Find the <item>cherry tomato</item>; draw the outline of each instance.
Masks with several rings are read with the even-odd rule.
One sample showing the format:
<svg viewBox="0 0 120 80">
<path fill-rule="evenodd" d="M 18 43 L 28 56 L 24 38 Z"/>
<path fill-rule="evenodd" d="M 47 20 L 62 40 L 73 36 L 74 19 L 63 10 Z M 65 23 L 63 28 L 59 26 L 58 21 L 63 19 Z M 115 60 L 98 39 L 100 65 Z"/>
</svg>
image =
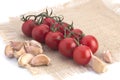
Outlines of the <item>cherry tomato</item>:
<svg viewBox="0 0 120 80">
<path fill-rule="evenodd" d="M 57 50 L 58 48 L 59 43 L 64 37 L 62 33 L 57 31 L 58 32 L 51 32 L 53 31 L 49 32 L 46 36 L 45 41 L 46 45 L 52 49 Z"/>
<path fill-rule="evenodd" d="M 49 26 L 45 24 L 42 24 L 38 26 L 33 29 L 32 34 L 32 38 L 39 42 L 44 43 L 45 42 L 45 38 L 46 34 L 50 31 Z"/>
<path fill-rule="evenodd" d="M 64 22 L 57 22 L 59 23 L 56 22 L 54 26 L 54 27 L 59 29 L 57 30 L 64 34 L 65 30 L 65 28 L 68 28 L 70 31 L 74 28 L 70 27 L 70 25 L 68 23 Z M 69 31 L 66 30 L 66 35 Z"/>
<path fill-rule="evenodd" d="M 80 41 L 80 43 L 89 47 L 93 53 L 94 54 L 98 49 L 98 42 L 96 38 L 94 36 L 90 35 L 87 35 L 83 37 Z"/>
<path fill-rule="evenodd" d="M 79 38 L 82 37 L 83 32 L 81 31 L 83 30 L 78 29 L 74 29 L 70 32 L 74 32 L 73 33 L 71 37 L 75 38 Z"/>
<path fill-rule="evenodd" d="M 84 45 L 79 45 L 81 46 L 76 47 L 74 51 L 73 52 L 73 60 L 77 63 L 81 65 L 85 65 L 88 64 L 91 58 L 91 51 L 89 47 Z"/>
<path fill-rule="evenodd" d="M 49 27 L 53 25 L 56 21 L 52 18 L 47 17 L 43 19 L 42 23 L 48 25 Z"/>
<path fill-rule="evenodd" d="M 76 47 L 77 45 L 73 38 L 66 38 L 60 41 L 58 49 L 61 54 L 69 58 L 72 58 L 73 56 L 73 51 Z"/>
<path fill-rule="evenodd" d="M 66 28 L 70 25 L 68 23 L 62 22 L 63 23 L 59 23 L 58 27 L 59 25 L 59 31 L 63 33 L 64 33 L 65 28 Z"/>
<path fill-rule="evenodd" d="M 25 21 L 22 25 L 22 31 L 26 36 L 31 37 L 32 35 L 32 31 L 33 29 L 36 25 L 34 21 L 32 20 L 29 20 Z"/>
</svg>

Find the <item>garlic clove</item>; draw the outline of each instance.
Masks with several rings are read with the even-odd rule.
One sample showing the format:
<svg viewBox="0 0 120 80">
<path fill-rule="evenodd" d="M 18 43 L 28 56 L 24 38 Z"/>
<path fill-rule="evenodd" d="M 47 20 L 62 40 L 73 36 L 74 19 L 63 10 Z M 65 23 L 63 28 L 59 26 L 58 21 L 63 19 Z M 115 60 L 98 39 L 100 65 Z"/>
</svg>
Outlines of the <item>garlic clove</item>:
<svg viewBox="0 0 120 80">
<path fill-rule="evenodd" d="M 40 54 L 36 56 L 31 60 L 30 64 L 33 66 L 36 66 L 49 65 L 50 61 L 50 58 L 44 54 Z"/>
<path fill-rule="evenodd" d="M 107 51 L 104 51 L 103 54 L 103 60 L 108 63 L 112 63 L 113 62 L 112 59 L 111 53 L 108 49 Z"/>
<path fill-rule="evenodd" d="M 33 46 L 25 46 L 25 49 L 27 53 L 32 53 L 30 54 L 37 55 L 43 53 L 43 49 Z"/>
<path fill-rule="evenodd" d="M 15 50 L 19 51 L 22 47 L 24 44 L 23 42 L 10 41 L 10 43 L 14 50 Z"/>
<path fill-rule="evenodd" d="M 10 44 L 8 45 L 6 45 L 5 50 L 5 56 L 10 57 L 8 58 L 13 58 L 14 56 L 14 51 Z"/>
<path fill-rule="evenodd" d="M 21 55 L 25 54 L 26 52 L 24 48 L 24 45 L 20 50 L 14 53 L 14 57 L 18 59 Z"/>
<path fill-rule="evenodd" d="M 95 72 L 100 73 L 106 72 L 107 70 L 107 65 L 101 60 L 97 57 L 93 55 L 92 56 L 90 62 L 88 63 L 92 68 Z"/>
<path fill-rule="evenodd" d="M 32 46 L 38 47 L 42 49 L 42 47 L 41 43 L 38 42 L 34 40 L 31 40 L 30 43 L 31 47 Z"/>
<path fill-rule="evenodd" d="M 31 54 L 27 53 L 22 55 L 18 58 L 18 62 L 19 66 L 23 67 L 27 66 L 34 56 Z"/>
<path fill-rule="evenodd" d="M 25 47 L 26 52 L 29 53 L 34 54 L 32 55 L 37 55 L 43 53 L 42 45 L 38 42 L 34 40 L 30 40 L 32 41 L 25 41 L 24 45 Z"/>
</svg>

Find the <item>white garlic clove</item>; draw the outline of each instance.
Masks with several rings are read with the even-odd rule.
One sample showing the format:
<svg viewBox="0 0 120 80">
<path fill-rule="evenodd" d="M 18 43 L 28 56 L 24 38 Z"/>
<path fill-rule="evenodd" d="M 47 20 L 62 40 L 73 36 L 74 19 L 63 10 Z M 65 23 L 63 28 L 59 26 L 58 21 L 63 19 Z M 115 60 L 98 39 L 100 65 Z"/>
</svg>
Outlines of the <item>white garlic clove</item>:
<svg viewBox="0 0 120 80">
<path fill-rule="evenodd" d="M 113 62 L 112 59 L 111 53 L 108 49 L 107 51 L 104 51 L 103 54 L 103 60 L 108 63 L 112 63 Z"/>
<path fill-rule="evenodd" d="M 14 57 L 18 59 L 21 55 L 25 54 L 26 52 L 24 48 L 24 45 L 20 50 L 14 53 Z"/>
<path fill-rule="evenodd" d="M 23 42 L 10 41 L 10 43 L 14 50 L 15 50 L 19 51 L 22 47 L 24 44 Z"/>
<path fill-rule="evenodd" d="M 31 60 L 30 64 L 33 66 L 36 66 L 49 65 L 50 61 L 50 58 L 44 54 L 40 54 L 36 56 Z"/>
<path fill-rule="evenodd" d="M 24 67 L 26 67 L 27 66 L 34 56 L 31 54 L 27 53 L 22 55 L 18 58 L 18 62 L 19 66 Z"/>
<path fill-rule="evenodd" d="M 5 56 L 10 57 L 8 58 L 13 58 L 14 56 L 14 51 L 10 44 L 8 45 L 6 45 L 5 50 Z"/>
<path fill-rule="evenodd" d="M 37 55 L 43 53 L 43 49 L 33 46 L 25 46 L 25 49 L 27 53 L 32 53 L 30 54 Z"/>
<path fill-rule="evenodd" d="M 92 56 L 89 63 L 88 63 L 92 68 L 95 72 L 100 73 L 106 72 L 107 70 L 107 65 L 101 60 L 97 57 L 93 55 Z"/>
<path fill-rule="evenodd" d="M 30 43 L 31 47 L 32 46 L 38 47 L 42 49 L 42 47 L 41 43 L 38 42 L 34 40 L 31 40 Z"/>
</svg>

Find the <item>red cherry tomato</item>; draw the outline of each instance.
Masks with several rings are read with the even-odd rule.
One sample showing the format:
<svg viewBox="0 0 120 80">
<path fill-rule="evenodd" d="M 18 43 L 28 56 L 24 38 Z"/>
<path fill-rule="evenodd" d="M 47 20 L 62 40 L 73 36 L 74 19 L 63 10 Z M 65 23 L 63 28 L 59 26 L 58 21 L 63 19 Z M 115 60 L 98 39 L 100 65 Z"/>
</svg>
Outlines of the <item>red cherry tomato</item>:
<svg viewBox="0 0 120 80">
<path fill-rule="evenodd" d="M 61 40 L 59 44 L 59 48 L 58 46 L 59 50 L 59 52 L 63 55 L 69 58 L 72 58 L 73 56 L 73 51 L 76 47 L 77 45 L 74 40 L 73 38 L 66 38 L 62 40 Z"/>
<path fill-rule="evenodd" d="M 31 37 L 32 35 L 32 31 L 35 26 L 36 26 L 35 22 L 32 20 L 28 20 L 24 22 L 22 26 L 22 31 L 26 36 Z"/>
<path fill-rule="evenodd" d="M 62 33 L 57 31 L 58 32 L 49 32 L 46 36 L 45 41 L 46 45 L 52 49 L 57 50 L 58 48 L 59 43 L 64 37 Z"/>
<path fill-rule="evenodd" d="M 81 45 L 76 48 L 75 49 L 73 53 L 73 60 L 77 63 L 81 65 L 85 65 L 88 64 L 91 58 L 91 51 L 89 47 L 84 45 Z"/>
<path fill-rule="evenodd" d="M 76 38 L 80 38 L 81 37 L 83 33 L 82 30 L 78 29 L 73 29 L 72 31 L 73 33 L 71 37 Z"/>
<path fill-rule="evenodd" d="M 46 35 L 50 30 L 48 26 L 49 25 L 43 24 L 42 24 L 38 26 L 33 29 L 32 34 L 32 38 L 39 42 L 44 43 L 45 41 L 45 37 Z"/>
<path fill-rule="evenodd" d="M 70 31 L 74 29 L 73 28 L 68 26 L 70 26 L 68 23 L 64 22 L 57 22 L 59 23 L 56 22 L 54 26 L 54 27 L 59 29 L 57 30 L 64 34 L 65 30 L 65 28 L 68 28 Z M 69 31 L 66 30 L 66 35 Z"/>
<path fill-rule="evenodd" d="M 87 35 L 83 37 L 80 41 L 80 43 L 89 47 L 93 53 L 94 54 L 98 49 L 98 42 L 96 38 L 94 36 L 90 35 Z"/>
<path fill-rule="evenodd" d="M 64 22 L 60 23 L 59 23 L 58 27 L 59 25 L 59 31 L 63 33 L 64 33 L 65 28 L 66 28 L 70 25 L 68 23 Z"/>
<path fill-rule="evenodd" d="M 48 25 L 49 27 L 53 25 L 56 21 L 52 18 L 46 17 L 48 18 L 44 18 L 42 22 L 44 24 Z"/>
</svg>

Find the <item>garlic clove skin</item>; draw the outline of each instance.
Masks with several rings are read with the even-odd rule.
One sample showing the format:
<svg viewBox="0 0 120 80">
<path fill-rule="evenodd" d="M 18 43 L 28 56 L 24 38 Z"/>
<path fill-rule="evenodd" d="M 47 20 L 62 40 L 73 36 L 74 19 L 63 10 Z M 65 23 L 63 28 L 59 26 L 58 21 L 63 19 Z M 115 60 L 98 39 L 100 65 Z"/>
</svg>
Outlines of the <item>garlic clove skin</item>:
<svg viewBox="0 0 120 80">
<path fill-rule="evenodd" d="M 31 60 L 30 64 L 33 66 L 36 66 L 49 65 L 50 61 L 50 58 L 44 54 L 40 54 L 36 56 Z"/>
<path fill-rule="evenodd" d="M 14 56 L 14 51 L 10 44 L 8 45 L 6 45 L 5 50 L 5 56 L 10 57 L 8 58 L 13 58 Z"/>
<path fill-rule="evenodd" d="M 27 53 L 22 55 L 18 58 L 18 65 L 22 67 L 25 67 L 30 64 L 28 63 L 33 59 L 31 58 L 35 57 L 31 54 Z"/>
</svg>

